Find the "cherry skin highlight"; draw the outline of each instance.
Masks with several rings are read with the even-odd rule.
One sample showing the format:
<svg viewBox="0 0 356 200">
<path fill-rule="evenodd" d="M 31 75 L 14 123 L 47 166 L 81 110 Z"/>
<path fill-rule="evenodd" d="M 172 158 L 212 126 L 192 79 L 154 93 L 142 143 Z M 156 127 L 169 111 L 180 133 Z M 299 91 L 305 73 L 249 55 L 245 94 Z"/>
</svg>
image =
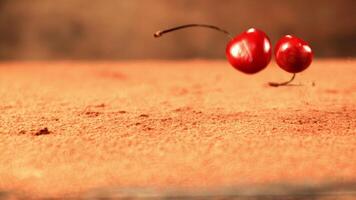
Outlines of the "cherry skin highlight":
<svg viewBox="0 0 356 200">
<path fill-rule="evenodd" d="M 226 50 L 226 56 L 230 64 L 236 69 L 247 74 L 254 74 L 266 68 L 270 61 L 272 53 L 270 40 L 265 33 L 257 29 L 251 28 L 232 39 L 227 45 Z"/>
<path fill-rule="evenodd" d="M 280 39 L 277 43 L 275 47 L 275 57 L 276 61 L 280 68 L 290 73 L 298 73 L 303 71 L 309 67 L 312 61 L 313 57 L 313 53 L 311 48 L 308 43 L 297 37 L 289 35 L 286 35 Z"/>
</svg>

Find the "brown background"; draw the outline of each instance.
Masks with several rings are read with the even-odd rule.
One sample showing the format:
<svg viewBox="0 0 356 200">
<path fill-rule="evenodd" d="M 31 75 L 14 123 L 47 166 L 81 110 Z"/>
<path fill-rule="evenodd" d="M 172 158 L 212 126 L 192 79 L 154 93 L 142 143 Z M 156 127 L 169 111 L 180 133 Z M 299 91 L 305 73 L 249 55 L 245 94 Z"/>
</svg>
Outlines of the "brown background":
<svg viewBox="0 0 356 200">
<path fill-rule="evenodd" d="M 356 57 L 356 0 L 272 0 L 268 1 L 254 0 L 226 0 L 222 1 L 204 0 L 104 0 L 100 1 L 78 0 L 64 0 L 60 1 L 46 0 L 0 0 L 0 59 L 18 59 L 22 60 L 33 59 L 179 59 L 200 57 L 201 58 L 223 58 L 226 38 L 219 33 L 207 30 L 194 30 L 178 32 L 158 40 L 153 39 L 152 34 L 156 30 L 186 23 L 207 23 L 220 26 L 234 33 L 238 33 L 250 27 L 262 29 L 270 36 L 273 43 L 281 36 L 288 33 L 295 34 L 310 42 L 317 56 L 322 57 Z"/>
</svg>

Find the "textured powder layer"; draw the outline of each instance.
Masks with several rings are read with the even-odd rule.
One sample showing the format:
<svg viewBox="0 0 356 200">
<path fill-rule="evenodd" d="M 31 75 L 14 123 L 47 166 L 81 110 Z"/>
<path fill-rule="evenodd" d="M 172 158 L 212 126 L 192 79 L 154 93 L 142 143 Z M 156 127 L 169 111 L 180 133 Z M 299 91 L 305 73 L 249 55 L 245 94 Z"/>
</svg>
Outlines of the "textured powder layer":
<svg viewBox="0 0 356 200">
<path fill-rule="evenodd" d="M 253 76 L 240 73 L 222 61 L 210 61 L 198 60 L 175 62 L 163 61 L 105 62 L 15 62 L 0 64 L 0 191 L 20 191 L 34 196 L 51 197 L 88 191 L 95 188 L 114 187 L 194 187 L 216 187 L 251 184 L 286 183 L 321 183 L 327 181 L 356 181 L 356 60 L 318 60 L 307 70 L 296 77 L 295 85 L 275 88 L 267 86 L 267 81 L 285 81 L 292 76 L 273 65 Z"/>
</svg>

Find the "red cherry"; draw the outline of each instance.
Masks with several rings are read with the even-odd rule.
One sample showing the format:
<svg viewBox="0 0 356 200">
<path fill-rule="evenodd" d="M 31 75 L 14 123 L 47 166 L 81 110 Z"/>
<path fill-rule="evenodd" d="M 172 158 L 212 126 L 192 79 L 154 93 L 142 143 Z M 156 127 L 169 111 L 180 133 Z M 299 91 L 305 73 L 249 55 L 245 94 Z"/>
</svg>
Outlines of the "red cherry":
<svg viewBox="0 0 356 200">
<path fill-rule="evenodd" d="M 311 48 L 308 43 L 299 38 L 290 35 L 286 35 L 279 40 L 275 47 L 275 56 L 277 64 L 283 69 L 288 72 L 293 73 L 298 73 L 303 71 L 308 68 L 312 61 L 313 53 Z"/>
<path fill-rule="evenodd" d="M 159 37 L 166 33 L 174 31 L 185 28 L 196 27 L 202 27 L 214 29 L 224 33 L 228 35 L 231 39 L 226 48 L 226 56 L 230 64 L 236 69 L 242 72 L 249 74 L 253 74 L 258 72 L 264 69 L 269 63 L 271 59 L 271 44 L 269 39 L 264 32 L 256 29 L 252 28 L 233 38 L 229 32 L 218 27 L 210 25 L 202 24 L 188 24 L 168 29 L 156 32 L 153 37 Z"/>
<path fill-rule="evenodd" d="M 297 37 L 289 35 L 286 35 L 280 39 L 277 43 L 275 47 L 275 57 L 276 61 L 280 68 L 290 73 L 293 73 L 293 77 L 289 81 L 282 83 L 269 83 L 270 85 L 275 87 L 280 86 L 286 85 L 293 81 L 295 74 L 303 71 L 309 67 L 312 61 L 313 57 L 313 53 L 311 48 L 308 43 L 301 39 Z"/>
<path fill-rule="evenodd" d="M 231 65 L 236 69 L 247 74 L 253 74 L 258 72 L 264 69 L 269 63 L 271 59 L 271 44 L 269 39 L 265 33 L 256 29 L 252 28 L 238 35 L 229 42 L 226 49 L 226 56 Z"/>
</svg>

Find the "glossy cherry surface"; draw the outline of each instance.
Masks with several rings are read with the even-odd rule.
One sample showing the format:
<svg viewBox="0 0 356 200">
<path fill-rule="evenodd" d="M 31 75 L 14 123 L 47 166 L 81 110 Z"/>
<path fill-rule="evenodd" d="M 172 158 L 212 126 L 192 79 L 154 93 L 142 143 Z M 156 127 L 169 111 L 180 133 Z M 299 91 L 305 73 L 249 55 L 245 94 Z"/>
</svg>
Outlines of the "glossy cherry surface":
<svg viewBox="0 0 356 200">
<path fill-rule="evenodd" d="M 291 73 L 298 73 L 303 71 L 308 68 L 312 61 L 313 57 L 313 53 L 311 48 L 308 43 L 301 39 L 297 37 L 289 35 L 286 35 L 280 39 L 277 43 L 275 47 L 275 58 L 278 65 L 284 70 Z"/>
<path fill-rule="evenodd" d="M 227 44 L 226 51 L 226 56 L 230 64 L 236 69 L 247 74 L 253 74 L 258 72 L 266 68 L 270 61 L 272 53 L 270 40 L 264 32 L 253 28 L 251 28 L 239 35 L 234 38 Z"/>
</svg>

